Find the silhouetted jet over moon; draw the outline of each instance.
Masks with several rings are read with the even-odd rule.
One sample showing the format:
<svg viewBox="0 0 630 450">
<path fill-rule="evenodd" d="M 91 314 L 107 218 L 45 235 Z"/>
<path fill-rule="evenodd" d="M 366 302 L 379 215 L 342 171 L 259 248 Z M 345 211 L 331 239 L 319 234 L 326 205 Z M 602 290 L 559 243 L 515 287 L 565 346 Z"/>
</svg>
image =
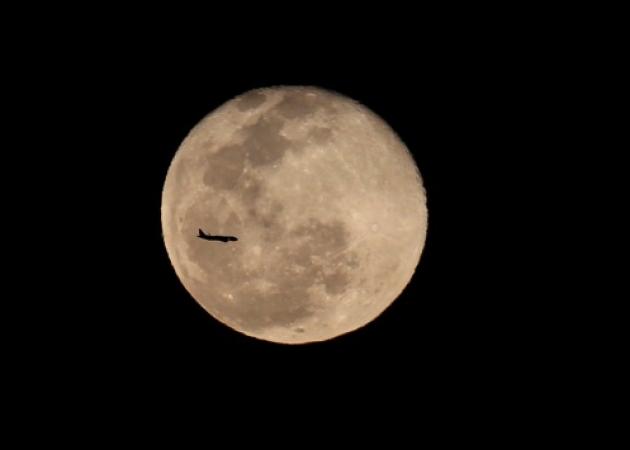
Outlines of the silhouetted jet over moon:
<svg viewBox="0 0 630 450">
<path fill-rule="evenodd" d="M 200 228 L 198 231 L 199 233 L 197 237 L 210 241 L 218 241 L 226 243 L 227 242 L 232 241 L 236 241 L 239 239 L 233 236 L 214 236 L 210 234 L 205 234 Z"/>
<path fill-rule="evenodd" d="M 186 290 L 211 316 L 237 331 L 259 339 L 286 344 L 298 344 L 329 340 L 364 326 L 376 319 L 407 287 L 419 263 L 425 240 L 428 216 L 426 196 L 420 172 L 409 150 L 388 124 L 366 107 L 343 95 L 310 86 L 279 86 L 249 91 L 223 104 L 195 125 L 180 146 L 169 167 L 162 194 L 161 217 L 165 246 L 174 269 Z M 220 245 L 206 240 L 231 241 L 225 236 L 210 236 L 195 232 L 201 225 L 214 232 L 238 234 L 238 243 Z"/>
</svg>

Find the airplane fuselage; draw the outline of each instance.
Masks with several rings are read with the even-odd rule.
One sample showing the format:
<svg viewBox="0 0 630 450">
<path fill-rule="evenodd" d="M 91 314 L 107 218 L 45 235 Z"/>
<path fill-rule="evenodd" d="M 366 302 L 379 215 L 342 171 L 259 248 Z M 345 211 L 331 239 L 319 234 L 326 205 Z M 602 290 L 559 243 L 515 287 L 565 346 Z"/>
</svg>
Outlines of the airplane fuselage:
<svg viewBox="0 0 630 450">
<path fill-rule="evenodd" d="M 214 236 L 210 234 L 206 234 L 203 230 L 199 229 L 199 233 L 197 237 L 205 240 L 212 241 L 218 241 L 223 242 L 236 241 L 239 239 L 233 236 Z"/>
<path fill-rule="evenodd" d="M 198 237 L 205 240 L 212 241 L 217 241 L 224 242 L 235 241 L 239 240 L 235 237 L 231 236 L 216 236 L 209 235 L 205 236 L 196 236 Z"/>
</svg>

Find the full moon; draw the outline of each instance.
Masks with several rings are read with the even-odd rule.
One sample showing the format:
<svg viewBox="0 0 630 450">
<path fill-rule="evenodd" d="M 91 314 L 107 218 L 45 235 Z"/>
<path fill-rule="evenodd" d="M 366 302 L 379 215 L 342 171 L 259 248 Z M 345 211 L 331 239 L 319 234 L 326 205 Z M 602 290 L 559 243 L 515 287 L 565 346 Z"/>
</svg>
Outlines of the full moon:
<svg viewBox="0 0 630 450">
<path fill-rule="evenodd" d="M 162 195 L 161 218 L 165 246 L 177 276 L 194 299 L 217 320 L 246 335 L 273 342 L 295 344 L 327 340 L 362 327 L 377 318 L 404 290 L 418 265 L 426 237 L 427 221 L 426 197 L 419 170 L 405 145 L 389 126 L 366 107 L 345 96 L 315 87 L 274 87 L 249 91 L 225 103 L 200 121 L 182 142 L 168 169 Z M 208 234 L 236 236 L 239 240 L 227 242 L 198 239 L 199 228 Z"/>
</svg>

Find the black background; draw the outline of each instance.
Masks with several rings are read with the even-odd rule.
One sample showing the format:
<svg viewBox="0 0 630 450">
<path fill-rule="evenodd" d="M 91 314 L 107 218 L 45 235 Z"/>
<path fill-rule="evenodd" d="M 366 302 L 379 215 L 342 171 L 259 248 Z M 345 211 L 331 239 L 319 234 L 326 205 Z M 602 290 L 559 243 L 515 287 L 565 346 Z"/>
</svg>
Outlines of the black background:
<svg viewBox="0 0 630 450">
<path fill-rule="evenodd" d="M 251 422 L 269 422 L 255 440 L 282 441 L 296 423 L 306 429 L 300 443 L 323 434 L 328 446 L 338 445 L 329 434 L 358 420 L 351 433 L 372 439 L 390 419 L 399 430 L 407 417 L 416 442 L 428 430 L 446 438 L 495 437 L 506 429 L 513 441 L 554 429 L 566 411 L 579 415 L 584 409 L 582 375 L 595 366 L 582 357 L 587 350 L 600 354 L 603 347 L 593 343 L 598 319 L 588 318 L 603 293 L 583 290 L 592 274 L 580 278 L 565 260 L 581 266 L 587 261 L 580 244 L 589 233 L 571 229 L 584 221 L 596 199 L 590 191 L 590 175 L 610 169 L 574 167 L 581 152 L 589 166 L 602 147 L 602 134 L 590 123 L 589 96 L 619 98 L 589 77 L 605 65 L 587 59 L 620 61 L 617 54 L 601 56 L 609 45 L 596 42 L 590 10 L 531 11 L 444 5 L 444 12 L 366 4 L 344 15 L 340 6 L 297 5 L 292 9 L 254 11 L 250 5 L 234 5 L 242 11 L 193 10 L 156 17 L 157 4 L 149 11 L 60 11 L 28 11 L 22 23 L 10 14 L 3 29 L 3 104 L 6 114 L 3 160 L 4 225 L 15 228 L 3 236 L 6 287 L 2 300 L 3 370 L 8 418 L 26 424 L 20 438 L 86 434 L 100 442 L 120 427 L 160 438 L 174 416 L 196 416 L 208 442 L 222 430 L 216 415 L 240 427 L 230 443 L 248 437 Z M 182 139 L 201 118 L 226 101 L 250 89 L 273 85 L 313 85 L 340 92 L 366 105 L 391 125 L 413 153 L 426 187 L 429 215 L 428 235 L 421 261 L 407 289 L 376 321 L 352 333 L 326 342 L 291 347 L 251 339 L 216 322 L 187 294 L 171 267 L 161 237 L 160 200 L 167 168 Z M 579 213 L 568 227 L 557 220 L 575 202 Z M 610 41 L 621 42 L 616 27 L 609 32 Z M 597 86 L 591 95 L 584 86 Z"/>
<path fill-rule="evenodd" d="M 312 61 L 279 61 L 232 66 L 231 62 L 206 63 L 161 74 L 159 64 L 144 69 L 115 98 L 121 102 L 101 128 L 103 134 L 113 133 L 101 200 L 106 201 L 98 228 L 111 235 L 99 240 L 110 246 L 101 283 L 112 289 L 92 318 L 102 325 L 102 314 L 111 319 L 101 335 L 103 348 L 115 352 L 110 356 L 143 369 L 143 364 L 156 365 L 163 370 L 218 375 L 222 373 L 251 374 L 289 370 L 320 374 L 356 364 L 365 365 L 365 370 L 390 373 L 393 377 L 434 371 L 434 377 L 449 376 L 478 364 L 496 364 L 507 356 L 515 323 L 517 289 L 507 288 L 510 264 L 501 260 L 505 223 L 511 219 L 502 204 L 511 200 L 498 181 L 514 176 L 502 147 L 506 112 L 496 90 L 504 86 L 506 98 L 515 98 L 510 86 L 499 80 L 478 56 L 453 62 L 439 60 L 413 66 L 373 55 L 367 60 L 338 57 L 331 60 L 317 53 Z M 237 94 L 256 87 L 285 84 L 321 86 L 357 99 L 377 113 L 395 129 L 412 152 L 424 179 L 428 197 L 429 227 L 427 242 L 418 270 L 402 296 L 375 322 L 353 333 L 328 342 L 299 346 L 286 346 L 259 341 L 234 332 L 211 318 L 186 292 L 171 267 L 161 238 L 160 213 L 161 190 L 170 160 L 186 133 L 206 114 Z M 442 367 L 449 367 L 448 374 L 441 373 Z"/>
<path fill-rule="evenodd" d="M 57 144 L 53 152 L 43 151 L 38 165 L 45 174 L 49 163 L 65 169 L 48 172 L 57 201 L 41 214 L 56 232 L 47 271 L 54 275 L 43 287 L 57 302 L 46 302 L 29 320 L 40 332 L 21 334 L 32 350 L 26 357 L 73 391 L 86 384 L 89 394 L 116 398 L 130 391 L 149 399 L 183 395 L 220 397 L 249 391 L 290 401 L 295 393 L 317 397 L 319 391 L 361 397 L 365 389 L 382 398 L 413 398 L 476 395 L 529 374 L 527 362 L 540 347 L 545 307 L 531 291 L 537 268 L 529 263 L 529 235 L 515 231 L 531 224 L 530 206 L 522 182 L 541 157 L 531 145 L 531 129 L 540 118 L 531 114 L 542 74 L 537 67 L 525 65 L 528 52 L 517 39 L 504 42 L 492 36 L 410 31 L 410 35 L 389 40 L 346 37 L 331 41 L 288 44 L 281 40 L 256 46 L 197 46 L 160 41 L 98 42 L 88 52 L 51 50 L 36 65 L 54 75 L 42 79 L 32 71 L 28 82 L 40 93 L 30 104 L 53 122 L 50 132 Z M 426 245 L 414 277 L 400 297 L 373 324 L 326 342 L 292 346 L 269 343 L 238 334 L 210 317 L 183 288 L 171 266 L 162 239 L 160 217 L 161 192 L 168 166 L 182 139 L 201 118 L 226 101 L 250 89 L 275 85 L 313 85 L 340 92 L 364 104 L 390 124 L 412 153 L 423 177 L 428 199 L 429 223 Z"/>
</svg>

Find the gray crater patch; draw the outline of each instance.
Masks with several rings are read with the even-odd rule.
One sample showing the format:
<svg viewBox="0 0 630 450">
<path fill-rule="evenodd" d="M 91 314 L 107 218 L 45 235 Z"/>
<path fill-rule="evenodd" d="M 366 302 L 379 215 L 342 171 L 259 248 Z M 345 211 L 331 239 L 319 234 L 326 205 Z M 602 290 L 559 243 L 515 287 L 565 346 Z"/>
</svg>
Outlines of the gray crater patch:
<svg viewBox="0 0 630 450">
<path fill-rule="evenodd" d="M 343 293 L 347 288 L 350 283 L 350 278 L 348 273 L 344 271 L 337 271 L 331 274 L 324 275 L 323 279 L 323 283 L 325 287 L 326 292 L 334 295 Z"/>
<path fill-rule="evenodd" d="M 239 178 L 243 172 L 245 163 L 246 149 L 239 145 L 229 145 L 219 149 L 215 154 L 208 156 L 207 161 L 208 168 L 205 173 L 203 179 L 206 185 L 219 189 L 233 189 L 238 183 Z"/>
<path fill-rule="evenodd" d="M 316 96 L 310 96 L 303 92 L 290 92 L 285 95 L 284 99 L 273 108 L 273 111 L 288 119 L 304 118 L 313 114 L 322 107 L 322 102 Z"/>
<path fill-rule="evenodd" d="M 261 105 L 266 101 L 266 95 L 259 91 L 252 91 L 240 97 L 236 102 L 236 107 L 241 111 L 245 111 L 250 110 L 256 108 Z"/>
<path fill-rule="evenodd" d="M 242 145 L 252 166 L 261 166 L 271 164 L 281 159 L 290 146 L 291 141 L 280 135 L 283 124 L 281 120 L 270 118 L 264 115 L 254 124 L 244 128 L 243 131 L 247 136 L 245 141 Z"/>
<path fill-rule="evenodd" d="M 319 127 L 315 126 L 309 133 L 309 137 L 313 140 L 314 143 L 319 144 L 324 144 L 329 142 L 332 138 L 332 129 L 325 127 Z"/>
</svg>

